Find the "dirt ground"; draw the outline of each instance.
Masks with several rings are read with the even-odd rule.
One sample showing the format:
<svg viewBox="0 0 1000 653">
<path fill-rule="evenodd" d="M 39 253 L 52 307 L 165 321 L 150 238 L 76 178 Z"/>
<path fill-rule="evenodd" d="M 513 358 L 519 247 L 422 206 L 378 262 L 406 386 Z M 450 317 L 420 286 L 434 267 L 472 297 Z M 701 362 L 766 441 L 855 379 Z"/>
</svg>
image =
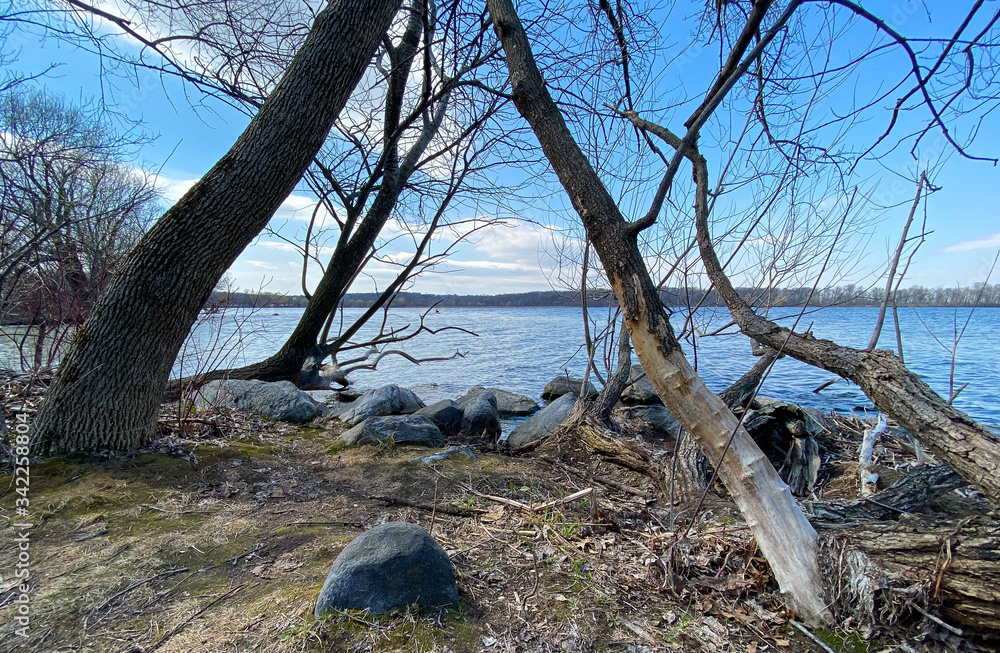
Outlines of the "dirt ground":
<svg viewBox="0 0 1000 653">
<path fill-rule="evenodd" d="M 34 461 L 31 467 L 31 593 L 29 638 L 15 635 L 12 566 L 17 557 L 14 505 L 17 497 L 9 466 L 0 480 L 0 575 L 0 650 L 125 652 L 378 651 L 470 652 L 489 651 L 713 651 L 762 652 L 975 650 L 968 644 L 946 646 L 933 636 L 934 625 L 921 617 L 890 631 L 861 634 L 836 629 L 807 635 L 795 627 L 747 527 L 720 491 L 713 491 L 697 516 L 666 507 L 650 480 L 608 464 L 566 457 L 560 464 L 539 455 L 513 457 L 479 447 L 476 460 L 456 455 L 434 463 L 411 462 L 427 450 L 393 446 L 340 447 L 335 440 L 344 427 L 301 428 L 225 413 L 205 423 L 187 423 L 181 431 L 165 423 L 162 438 L 135 455 L 102 459 L 64 458 Z M 312 615 L 316 597 L 334 558 L 353 537 L 386 520 L 411 521 L 429 530 L 455 563 L 460 604 L 436 612 L 413 608 L 380 617 L 345 611 L 317 621 Z"/>
</svg>

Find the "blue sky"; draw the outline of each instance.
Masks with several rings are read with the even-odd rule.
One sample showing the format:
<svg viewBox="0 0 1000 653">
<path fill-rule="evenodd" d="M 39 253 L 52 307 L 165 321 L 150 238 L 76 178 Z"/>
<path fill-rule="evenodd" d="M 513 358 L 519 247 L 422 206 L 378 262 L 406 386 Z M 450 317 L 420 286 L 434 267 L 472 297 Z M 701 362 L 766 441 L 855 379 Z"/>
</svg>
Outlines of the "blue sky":
<svg viewBox="0 0 1000 653">
<path fill-rule="evenodd" d="M 98 59 L 58 40 L 21 32 L 8 39 L 7 48 L 21 52 L 15 67 L 29 74 L 58 63 L 39 83 L 74 100 L 104 97 L 110 106 L 134 119 L 141 119 L 157 139 L 142 152 L 143 167 L 159 171 L 166 200 L 175 200 L 226 151 L 249 121 L 245 115 L 212 100 L 197 112 L 191 108 L 186 89 L 177 81 L 146 72 L 135 85 L 124 80 L 102 78 Z M 989 163 L 968 161 L 953 153 L 934 179 L 942 189 L 931 197 L 927 206 L 929 235 L 908 275 L 907 283 L 932 287 L 981 282 L 1000 247 L 1000 170 Z M 490 229 L 457 251 L 453 262 L 439 268 L 449 273 L 421 277 L 413 290 L 426 292 L 482 294 L 547 289 L 553 263 L 550 251 L 555 232 L 544 223 L 561 226 L 548 210 L 536 216 L 542 224 L 520 224 L 515 227 Z M 264 235 L 244 253 L 230 271 L 237 285 L 252 289 L 264 284 L 271 291 L 298 293 L 300 271 L 298 258 L 281 242 Z M 949 32 L 954 8 L 936 9 L 930 24 L 921 4 L 907 0 L 893 3 L 865 3 L 889 17 L 894 26 L 917 35 L 929 29 Z M 901 206 L 882 215 L 872 234 L 865 255 L 872 268 L 885 259 L 895 242 L 909 207 Z M 691 92 L 703 91 L 717 65 L 716 59 L 696 51 L 688 59 Z M 981 124 L 973 151 L 990 156 L 1000 155 L 1000 119 L 990 116 Z M 286 221 L 293 228 L 311 214 L 311 198 L 296 192 L 276 216 L 276 222 Z M 887 173 L 878 191 L 904 204 L 914 190 Z M 390 268 L 376 268 L 374 274 L 382 285 L 389 278 Z M 871 129 L 880 129 L 886 116 L 878 116 Z M 362 278 L 356 290 L 369 290 L 370 283 Z M 908 166 L 905 157 L 894 160 L 897 165 Z M 1000 283 L 1000 270 L 990 281 Z M 681 27 L 676 40 L 686 38 Z M 871 283 L 870 275 L 856 280 Z"/>
</svg>

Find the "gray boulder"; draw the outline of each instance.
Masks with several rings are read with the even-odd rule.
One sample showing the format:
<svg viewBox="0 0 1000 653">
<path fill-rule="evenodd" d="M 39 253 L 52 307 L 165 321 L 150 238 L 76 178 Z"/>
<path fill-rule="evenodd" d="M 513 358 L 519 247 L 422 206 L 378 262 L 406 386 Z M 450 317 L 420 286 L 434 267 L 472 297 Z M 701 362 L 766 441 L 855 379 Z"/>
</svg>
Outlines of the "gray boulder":
<svg viewBox="0 0 1000 653">
<path fill-rule="evenodd" d="M 256 380 L 216 380 L 208 383 L 201 388 L 201 404 L 214 407 L 226 407 L 249 412 L 278 421 L 301 423 L 308 422 L 318 415 L 317 404 L 304 392 L 289 381 L 267 382 Z"/>
<path fill-rule="evenodd" d="M 451 435 L 457 433 L 461 427 L 462 415 L 462 410 L 456 402 L 450 399 L 446 399 L 420 409 L 414 414 L 424 416 L 428 418 L 436 424 L 444 434 Z"/>
<path fill-rule="evenodd" d="M 675 437 L 678 433 L 679 423 L 669 410 L 661 405 L 648 405 L 644 406 L 633 406 L 622 409 L 624 416 L 630 419 L 641 421 L 649 425 L 653 431 L 652 435 Z"/>
<path fill-rule="evenodd" d="M 556 377 L 546 384 L 541 395 L 544 400 L 552 400 L 567 394 L 571 393 L 575 395 L 580 395 L 583 390 L 583 379 L 575 378 L 568 378 L 564 375 Z M 586 389 L 588 398 L 597 396 L 597 389 L 588 381 Z"/>
<path fill-rule="evenodd" d="M 518 451 L 534 444 L 552 432 L 567 416 L 573 408 L 577 400 L 577 396 L 571 393 L 561 396 L 512 431 L 506 440 L 511 451 Z"/>
<path fill-rule="evenodd" d="M 629 384 L 622 393 L 621 400 L 623 403 L 645 405 L 661 403 L 660 399 L 649 380 L 646 376 L 641 366 L 637 364 L 632 364 L 629 376 Z"/>
<path fill-rule="evenodd" d="M 497 407 L 497 400 L 495 396 L 484 388 L 478 386 L 469 390 L 467 394 L 459 398 L 456 403 L 462 411 L 462 416 L 460 428 L 461 432 L 476 435 L 484 433 L 491 435 L 499 435 L 501 431 L 500 422 L 500 417 Z"/>
<path fill-rule="evenodd" d="M 436 607 L 456 602 L 458 597 L 452 564 L 447 555 L 432 537 L 420 526 L 404 522 L 388 522 L 367 531 L 350 542 L 335 560 L 319 595 L 314 613 L 320 619 L 328 610 L 363 609 L 374 615 L 416 603 L 426 607 Z"/>
<path fill-rule="evenodd" d="M 366 391 L 359 399 L 335 412 L 333 416 L 351 424 L 358 424 L 368 418 L 378 416 L 411 414 L 424 407 L 424 403 L 411 391 L 393 384 L 389 384 L 376 389 Z"/>
<path fill-rule="evenodd" d="M 496 399 L 498 412 L 502 418 L 517 416 L 528 416 L 540 410 L 538 403 L 528 396 L 492 387 L 483 388 L 480 386 L 476 386 L 469 391 L 483 389 L 493 394 Z"/>
<path fill-rule="evenodd" d="M 395 416 L 372 417 L 342 434 L 337 440 L 348 445 L 357 445 L 375 443 L 392 442 L 396 444 L 408 444 L 425 445 L 431 447 L 442 447 L 444 440 L 441 431 L 429 418 L 417 415 L 397 415 Z"/>
</svg>

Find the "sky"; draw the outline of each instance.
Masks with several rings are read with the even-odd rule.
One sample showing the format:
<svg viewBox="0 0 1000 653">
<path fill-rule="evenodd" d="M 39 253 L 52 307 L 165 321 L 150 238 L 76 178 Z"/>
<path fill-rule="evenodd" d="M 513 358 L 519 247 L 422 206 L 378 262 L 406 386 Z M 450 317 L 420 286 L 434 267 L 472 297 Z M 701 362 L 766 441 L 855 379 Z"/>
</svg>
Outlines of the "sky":
<svg viewBox="0 0 1000 653">
<path fill-rule="evenodd" d="M 193 92 L 174 79 L 164 79 L 150 72 L 141 75 L 135 83 L 103 76 L 99 59 L 53 37 L 40 37 L 37 31 L 14 31 L 5 48 L 19 53 L 13 69 L 33 74 L 55 65 L 38 83 L 75 101 L 102 97 L 118 111 L 142 122 L 157 138 L 143 150 L 137 165 L 157 172 L 165 203 L 174 202 L 229 149 L 249 121 L 245 115 L 210 99 L 198 110 L 191 108 Z M 984 279 L 1000 247 L 1000 170 L 989 163 L 966 160 L 951 153 L 945 165 L 936 173 L 935 184 L 941 188 L 927 202 L 929 236 L 908 272 L 906 285 L 941 286 L 968 285 Z M 410 291 L 448 294 L 491 294 L 549 289 L 554 266 L 553 243 L 561 238 L 559 231 L 565 224 L 557 215 L 564 202 L 554 198 L 555 211 L 541 211 L 535 217 L 528 206 L 524 215 L 537 221 L 487 229 L 462 246 L 434 274 L 422 275 Z M 300 294 L 301 261 L 289 245 L 265 233 L 246 249 L 230 270 L 230 278 L 241 288 Z M 879 216 L 862 257 L 874 268 L 894 249 L 914 189 L 887 173 L 877 190 L 899 207 Z M 958 19 L 952 8 L 936 10 L 930 23 L 921 3 L 903 0 L 882 4 L 883 13 L 896 28 L 918 34 Z M 285 224 L 285 232 L 292 235 L 303 226 L 313 211 L 314 199 L 298 190 L 284 204 L 271 224 Z M 989 156 L 1000 156 L 1000 115 L 988 117 L 980 126 L 973 150 Z M 685 60 L 688 71 L 695 71 L 693 89 L 704 88 L 718 60 L 696 51 Z M 386 264 L 370 267 L 370 278 L 360 278 L 353 291 L 370 291 L 373 279 L 381 288 L 394 273 Z M 875 282 L 872 275 L 861 275 L 855 280 L 867 284 Z M 674 43 L 688 37 L 680 26 Z M 859 87 L 840 89 L 840 93 L 859 93 Z M 414 249 L 400 242 L 399 255 Z M 475 207 L 488 218 L 490 207 Z M 1000 270 L 990 281 L 1000 283 Z"/>
</svg>

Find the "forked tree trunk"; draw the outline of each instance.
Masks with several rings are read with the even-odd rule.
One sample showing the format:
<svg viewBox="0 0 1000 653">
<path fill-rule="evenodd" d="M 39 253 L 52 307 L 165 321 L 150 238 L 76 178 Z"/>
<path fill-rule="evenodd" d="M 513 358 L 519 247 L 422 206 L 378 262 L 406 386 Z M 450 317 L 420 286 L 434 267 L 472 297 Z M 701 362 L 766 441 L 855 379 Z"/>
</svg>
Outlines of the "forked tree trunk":
<svg viewBox="0 0 1000 653">
<path fill-rule="evenodd" d="M 712 462 L 744 515 L 789 602 L 805 621 L 815 624 L 829 622 L 830 615 L 825 603 L 817 557 L 817 535 L 772 466 L 722 401 L 706 387 L 681 352 L 656 289 L 644 265 L 637 243 L 637 228 L 626 223 L 614 201 L 573 138 L 561 114 L 546 89 L 523 28 L 510 0 L 488 0 L 488 7 L 507 59 L 514 104 L 533 130 L 595 246 L 622 310 L 636 353 L 659 396 Z"/>
<path fill-rule="evenodd" d="M 219 278 L 268 221 L 295 186 L 325 140 L 332 125 L 370 61 L 399 4 L 398 0 L 335 0 L 319 13 L 312 29 L 285 74 L 233 147 L 139 242 L 74 339 L 33 426 L 34 451 L 41 453 L 135 449 L 153 435 L 159 406 L 172 364 L 197 315 Z"/>
</svg>

